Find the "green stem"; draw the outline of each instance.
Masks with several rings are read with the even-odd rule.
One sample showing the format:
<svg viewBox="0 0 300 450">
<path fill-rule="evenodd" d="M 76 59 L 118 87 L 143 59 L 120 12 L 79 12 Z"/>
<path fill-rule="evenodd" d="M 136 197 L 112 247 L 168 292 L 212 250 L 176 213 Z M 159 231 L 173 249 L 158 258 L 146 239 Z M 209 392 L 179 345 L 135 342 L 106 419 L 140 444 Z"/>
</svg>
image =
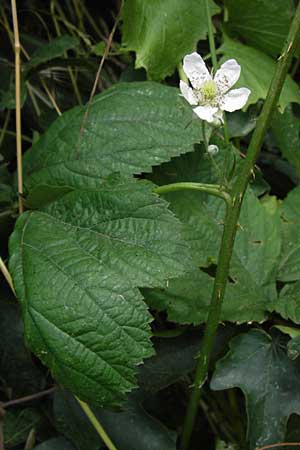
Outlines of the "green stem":
<svg viewBox="0 0 300 450">
<path fill-rule="evenodd" d="M 88 404 L 82 401 L 77 397 L 75 397 L 82 409 L 85 413 L 91 423 L 94 427 L 98 434 L 101 438 L 104 443 L 109 450 L 117 450 L 117 449 L 113 443 L 100 423 L 90 408 Z"/>
<path fill-rule="evenodd" d="M 207 193 L 214 196 L 221 198 L 229 205 L 231 204 L 231 200 L 230 196 L 224 189 L 224 188 L 219 185 L 190 182 L 180 182 L 178 183 L 174 183 L 166 185 L 160 186 L 154 189 L 154 192 L 158 194 L 164 194 L 181 190 L 195 190 Z"/>
<path fill-rule="evenodd" d="M 189 446 L 190 438 L 193 428 L 198 408 L 199 401 L 201 393 L 200 389 L 206 379 L 213 345 L 220 317 L 221 309 L 226 287 L 240 210 L 244 195 L 267 129 L 269 124 L 272 112 L 278 101 L 289 67 L 290 63 L 300 37 L 300 2 L 290 28 L 288 37 L 281 56 L 278 61 L 275 73 L 269 89 L 267 98 L 265 102 L 250 143 L 245 161 L 231 192 L 232 203 L 231 207 L 227 209 L 221 246 L 219 254 L 217 269 L 212 297 L 204 336 L 200 355 L 196 370 L 195 379 L 188 406 L 184 426 L 181 449 L 187 450 Z"/>
</svg>

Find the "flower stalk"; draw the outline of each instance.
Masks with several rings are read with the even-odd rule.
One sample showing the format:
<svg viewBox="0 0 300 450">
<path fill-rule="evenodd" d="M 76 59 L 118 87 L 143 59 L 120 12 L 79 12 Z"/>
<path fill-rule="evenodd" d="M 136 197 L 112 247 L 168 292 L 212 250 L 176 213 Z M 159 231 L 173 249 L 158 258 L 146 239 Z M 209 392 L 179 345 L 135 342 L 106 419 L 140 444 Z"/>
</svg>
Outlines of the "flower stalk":
<svg viewBox="0 0 300 450">
<path fill-rule="evenodd" d="M 204 383 L 207 377 L 211 353 L 217 329 L 220 319 L 220 315 L 227 282 L 240 211 L 244 195 L 267 129 L 269 124 L 272 112 L 276 106 L 293 56 L 298 42 L 300 38 L 300 2 L 290 28 L 287 40 L 277 64 L 276 70 L 269 89 L 268 94 L 251 140 L 248 150 L 246 158 L 236 181 L 232 188 L 231 193 L 232 202 L 231 207 L 227 209 L 225 221 L 214 286 L 207 322 L 200 355 L 196 370 L 195 378 L 190 398 L 187 409 L 181 445 L 181 450 L 188 450 L 190 439 L 196 417 L 201 391 L 201 387 Z"/>
</svg>

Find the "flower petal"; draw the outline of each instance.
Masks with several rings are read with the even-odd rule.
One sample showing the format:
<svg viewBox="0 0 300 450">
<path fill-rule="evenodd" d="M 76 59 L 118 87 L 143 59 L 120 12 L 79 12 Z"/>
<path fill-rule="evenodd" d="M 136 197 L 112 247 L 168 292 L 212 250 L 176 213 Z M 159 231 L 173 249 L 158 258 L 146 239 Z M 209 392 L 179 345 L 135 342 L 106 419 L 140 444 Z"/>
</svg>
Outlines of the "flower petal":
<svg viewBox="0 0 300 450">
<path fill-rule="evenodd" d="M 248 98 L 251 92 L 248 88 L 238 88 L 240 89 L 236 89 L 232 90 L 225 95 L 223 99 L 222 105 L 220 105 L 222 110 L 226 111 L 231 112 L 238 110 L 244 107 L 248 100 Z"/>
<path fill-rule="evenodd" d="M 183 69 L 188 78 L 195 89 L 199 89 L 205 81 L 213 79 L 212 78 L 201 56 L 198 53 L 194 52 L 193 53 L 185 56 L 183 62 Z"/>
<path fill-rule="evenodd" d="M 214 77 L 214 81 L 215 81 L 221 93 L 225 93 L 236 83 L 240 76 L 241 68 L 235 59 L 230 59 L 222 64 L 220 68 L 216 73 Z"/>
<path fill-rule="evenodd" d="M 197 105 L 198 103 L 196 95 L 194 93 L 192 88 L 187 85 L 188 84 L 181 80 L 180 81 L 180 90 L 184 98 L 192 105 Z"/>
<path fill-rule="evenodd" d="M 218 112 L 218 108 L 217 107 L 213 107 L 209 105 L 204 105 L 206 106 L 199 106 L 193 109 L 193 111 L 197 114 L 199 118 L 206 121 L 210 123 L 214 123 L 215 119 L 215 117 L 214 115 Z"/>
</svg>

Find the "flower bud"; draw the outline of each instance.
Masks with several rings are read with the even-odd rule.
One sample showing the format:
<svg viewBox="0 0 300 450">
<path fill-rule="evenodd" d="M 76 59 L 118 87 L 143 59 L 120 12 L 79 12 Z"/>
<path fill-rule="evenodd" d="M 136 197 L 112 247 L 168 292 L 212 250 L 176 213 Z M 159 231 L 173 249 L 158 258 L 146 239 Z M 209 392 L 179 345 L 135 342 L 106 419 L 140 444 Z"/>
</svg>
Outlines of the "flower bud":
<svg viewBox="0 0 300 450">
<path fill-rule="evenodd" d="M 209 144 L 207 151 L 211 156 L 215 156 L 219 151 L 219 147 L 216 145 L 211 144 L 210 146 Z"/>
</svg>

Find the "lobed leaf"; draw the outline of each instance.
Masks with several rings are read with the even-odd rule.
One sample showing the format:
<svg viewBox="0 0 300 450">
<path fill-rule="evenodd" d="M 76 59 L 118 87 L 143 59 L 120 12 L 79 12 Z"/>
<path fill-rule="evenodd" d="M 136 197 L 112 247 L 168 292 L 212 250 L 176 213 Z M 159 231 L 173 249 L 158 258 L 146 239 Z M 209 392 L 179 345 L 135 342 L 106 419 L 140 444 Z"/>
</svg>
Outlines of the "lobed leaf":
<svg viewBox="0 0 300 450">
<path fill-rule="evenodd" d="M 229 389 L 233 387 L 239 387 L 246 397 L 246 402 L 248 418 L 248 439 L 250 443 L 250 450 L 262 447 L 268 444 L 273 444 L 283 441 L 289 416 L 294 413 L 300 414 L 300 382 L 299 378 L 300 360 L 291 361 L 286 353 L 286 338 L 281 334 L 276 334 L 272 337 L 261 330 L 255 329 L 233 338 L 230 344 L 230 350 L 224 358 L 218 362 L 211 383 L 211 389 L 216 390 Z"/>
</svg>

